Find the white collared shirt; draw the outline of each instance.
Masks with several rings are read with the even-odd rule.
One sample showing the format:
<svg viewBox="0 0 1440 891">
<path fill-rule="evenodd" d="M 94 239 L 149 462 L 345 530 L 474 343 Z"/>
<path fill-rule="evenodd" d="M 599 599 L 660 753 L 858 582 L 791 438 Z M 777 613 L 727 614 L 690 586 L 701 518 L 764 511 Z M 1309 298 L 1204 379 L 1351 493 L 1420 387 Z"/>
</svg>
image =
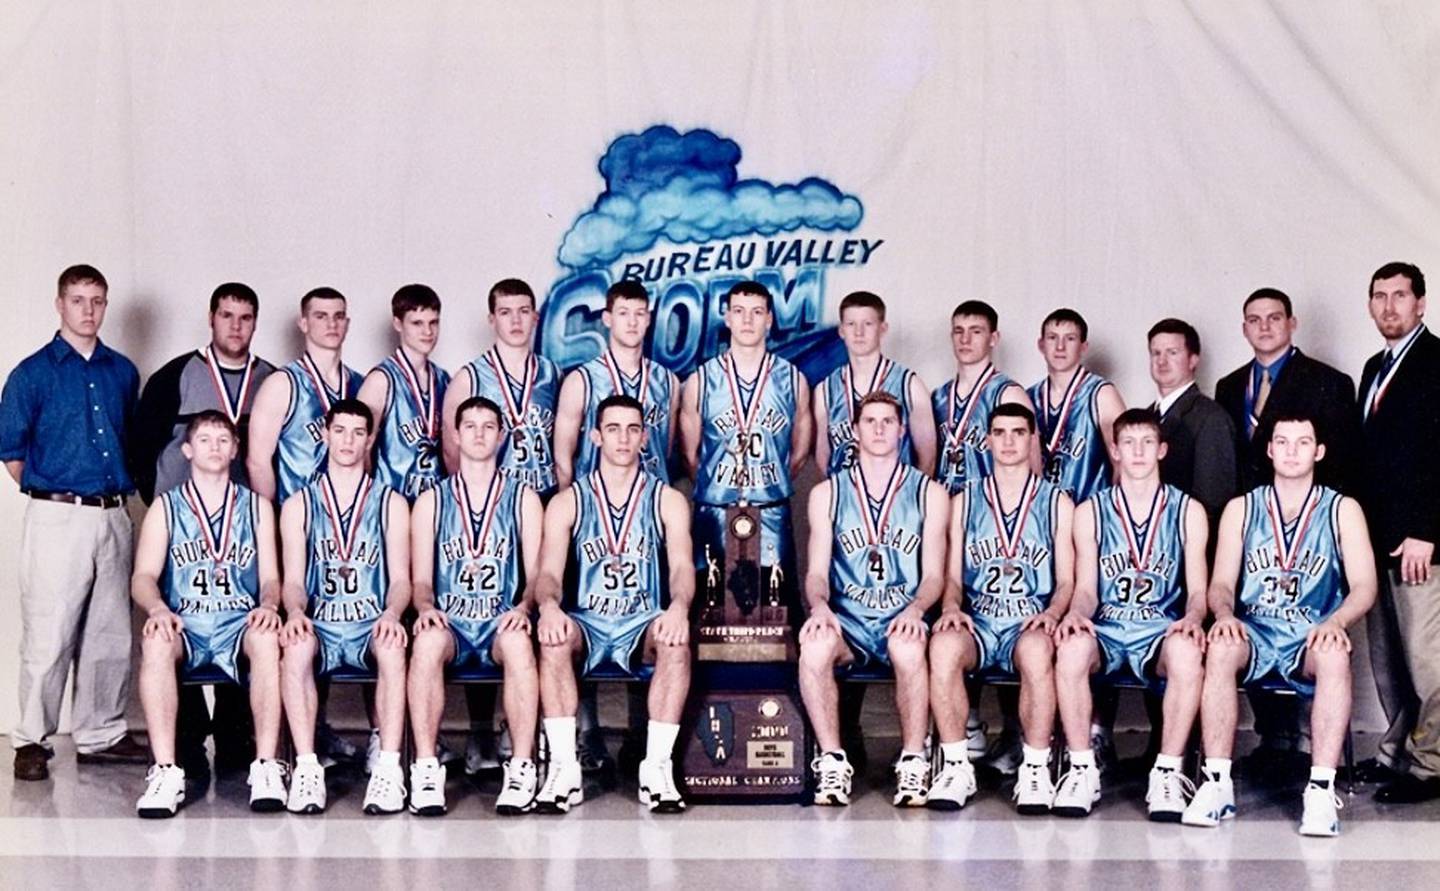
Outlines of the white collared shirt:
<svg viewBox="0 0 1440 891">
<path fill-rule="evenodd" d="M 1167 395 L 1158 397 L 1156 404 L 1157 410 L 1162 419 L 1177 400 L 1196 385 L 1193 379 L 1186 384 L 1172 391 Z"/>
<path fill-rule="evenodd" d="M 1422 321 L 1410 332 L 1392 347 L 1387 347 L 1387 351 L 1394 357 L 1394 363 L 1391 367 L 1389 374 L 1383 379 L 1379 373 L 1372 382 L 1363 402 L 1363 415 L 1367 418 L 1374 411 L 1377 391 L 1392 378 L 1408 353 L 1409 348 L 1417 337 L 1427 328 Z"/>
</svg>

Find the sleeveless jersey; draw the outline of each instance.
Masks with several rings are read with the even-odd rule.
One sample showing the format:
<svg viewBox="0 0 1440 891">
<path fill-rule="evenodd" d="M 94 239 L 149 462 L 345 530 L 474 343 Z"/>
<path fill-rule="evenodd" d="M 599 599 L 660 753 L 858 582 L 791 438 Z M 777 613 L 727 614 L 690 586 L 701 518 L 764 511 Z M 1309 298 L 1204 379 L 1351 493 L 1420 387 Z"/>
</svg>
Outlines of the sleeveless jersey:
<svg viewBox="0 0 1440 891">
<path fill-rule="evenodd" d="M 388 497 L 393 490 L 368 475 L 362 480 L 355 504 L 341 503 L 331 486 L 328 474 L 323 474 L 305 489 L 307 516 L 307 562 L 305 580 L 310 617 L 314 622 L 332 624 L 373 623 L 383 611 L 388 582 L 385 537 L 388 525 Z"/>
<path fill-rule="evenodd" d="M 388 389 L 385 416 L 376 440 L 375 473 L 377 480 L 398 492 L 412 505 L 419 494 L 435 485 L 443 475 L 443 463 L 439 441 L 443 398 L 451 376 L 430 362 L 433 373 L 428 381 L 417 381 L 408 360 L 393 354 L 376 367 L 387 377 Z"/>
<path fill-rule="evenodd" d="M 1313 486 L 1297 519 L 1285 526 L 1272 485 L 1256 487 L 1245 496 L 1244 545 L 1235 614 L 1246 622 L 1250 629 L 1278 649 L 1302 644 L 1311 626 L 1324 620 L 1340 606 L 1346 587 L 1338 536 L 1340 493 L 1325 486 Z"/>
<path fill-rule="evenodd" d="M 232 484 L 226 489 L 226 501 L 221 505 L 203 505 L 193 482 L 187 482 L 160 495 L 166 515 L 169 538 L 167 558 L 158 585 L 168 607 L 185 621 L 186 626 L 211 624 L 225 613 L 247 613 L 260 604 L 257 540 L 259 496 L 243 486 Z M 212 507 L 220 507 L 219 518 L 200 517 Z"/>
<path fill-rule="evenodd" d="M 352 398 L 358 393 L 362 380 L 360 374 L 345 366 L 341 366 L 342 389 L 339 393 L 330 388 L 307 355 L 282 367 L 281 371 L 290 378 L 291 392 L 288 409 L 279 433 L 275 456 L 276 474 L 276 504 L 281 505 L 289 496 L 305 487 L 322 471 L 327 449 L 323 441 L 324 417 L 333 402 L 346 398 Z"/>
<path fill-rule="evenodd" d="M 926 509 L 926 485 L 930 478 L 904 462 L 898 463 L 880 499 L 869 496 L 864 487 L 864 480 L 858 464 L 831 477 L 830 517 L 834 531 L 829 576 L 832 607 L 837 614 L 879 631 L 915 598 L 921 576 L 922 541 Z"/>
<path fill-rule="evenodd" d="M 963 582 L 966 607 L 977 623 L 1014 624 L 1047 608 L 1054 590 L 1054 541 L 1058 499 L 1062 493 L 1054 485 L 1030 475 L 1018 506 L 998 522 L 988 497 L 996 497 L 993 477 L 966 483 L 967 505 Z"/>
<path fill-rule="evenodd" d="M 1078 505 L 1112 482 L 1112 470 L 1107 446 L 1108 436 L 1100 427 L 1098 393 L 1109 381 L 1080 367 L 1072 381 L 1073 393 L 1068 400 L 1062 394 L 1048 393 L 1048 379 L 1032 386 L 1027 391 L 1036 410 L 1046 479 L 1067 492 Z M 1053 410 L 1049 401 L 1052 396 L 1061 396 L 1061 407 Z M 1056 442 L 1057 427 L 1061 434 Z"/>
<path fill-rule="evenodd" d="M 993 469 L 988 440 L 989 416 L 999 402 L 1000 396 L 1014 381 L 989 366 L 972 394 L 954 394 L 955 382 L 954 378 L 932 392 L 932 405 L 939 444 L 937 479 L 952 494 L 958 493 L 969 483 L 989 475 Z"/>
<path fill-rule="evenodd" d="M 909 430 L 911 413 L 910 386 L 914 376 L 913 372 L 887 358 L 882 357 L 876 369 L 873 384 L 867 380 L 855 380 L 848 362 L 832 373 L 824 382 L 827 412 L 827 430 L 830 454 L 826 475 L 833 476 L 837 471 L 849 468 L 856 462 L 858 451 L 853 426 L 854 411 L 865 394 L 874 390 L 888 392 L 900 401 L 902 431 L 899 447 L 899 456 L 904 463 L 913 464 L 914 456 Z M 865 393 L 860 393 L 858 387 L 871 384 Z"/>
<path fill-rule="evenodd" d="M 573 584 L 568 593 L 566 609 L 591 623 L 622 625 L 634 618 L 651 616 L 666 605 L 664 558 L 665 553 L 660 504 L 664 483 L 644 473 L 638 473 L 629 493 L 609 492 L 610 498 L 625 499 L 622 510 L 610 507 L 599 471 L 573 482 L 577 514 L 572 536 Z"/>
<path fill-rule="evenodd" d="M 754 505 L 787 500 L 794 491 L 789 469 L 792 429 L 797 410 L 798 370 L 784 359 L 767 352 L 755 381 L 747 382 L 731 376 L 731 354 L 727 352 L 702 364 L 697 372 L 698 404 L 701 417 L 701 437 L 694 500 L 709 505 L 732 505 L 744 500 Z"/>
<path fill-rule="evenodd" d="M 658 363 L 642 358 L 642 370 L 634 377 L 625 377 L 616 364 L 610 362 L 608 351 L 597 358 L 580 366 L 578 370 L 584 385 L 584 413 L 575 465 L 574 478 L 579 479 L 590 474 L 598 465 L 599 451 L 588 434 L 596 425 L 595 413 L 602 399 L 621 393 L 638 399 L 644 407 L 644 420 L 647 430 L 647 441 L 641 453 L 641 468 L 648 474 L 668 483 L 670 478 L 668 464 L 672 397 L 678 385 L 674 374 Z"/>
<path fill-rule="evenodd" d="M 489 491 L 469 491 L 458 474 L 442 481 L 436 491 L 434 587 L 436 606 L 454 622 L 478 625 L 492 620 L 515 605 L 524 587 L 523 556 L 521 533 L 521 495 L 525 487 L 512 477 L 497 473 Z"/>
<path fill-rule="evenodd" d="M 1186 587 L 1184 554 L 1186 513 L 1190 498 L 1177 488 L 1161 484 L 1152 503 L 1127 505 L 1118 486 L 1103 489 L 1087 503 L 1094 512 L 1098 559 L 1098 607 L 1094 620 L 1111 626 L 1136 629 L 1138 638 L 1157 624 L 1163 627 L 1180 618 L 1185 609 Z"/>
<path fill-rule="evenodd" d="M 502 472 L 513 477 L 547 498 L 557 486 L 552 449 L 555 411 L 560 385 L 560 375 L 555 362 L 532 352 L 528 368 L 506 368 L 495 347 L 468 364 L 473 383 L 472 394 L 489 398 L 502 408 L 507 434 L 497 458 Z"/>
</svg>

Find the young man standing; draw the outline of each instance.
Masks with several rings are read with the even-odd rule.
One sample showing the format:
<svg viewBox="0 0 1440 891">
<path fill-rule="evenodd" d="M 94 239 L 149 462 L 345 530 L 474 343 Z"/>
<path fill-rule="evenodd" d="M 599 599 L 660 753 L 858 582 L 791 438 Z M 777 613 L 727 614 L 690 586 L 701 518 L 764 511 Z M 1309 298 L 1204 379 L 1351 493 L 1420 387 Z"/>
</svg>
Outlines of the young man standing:
<svg viewBox="0 0 1440 891">
<path fill-rule="evenodd" d="M 1162 742 L 1150 775 L 1147 802 L 1151 821 L 1178 822 L 1185 805 L 1182 760 L 1200 702 L 1204 642 L 1207 524 L 1204 510 L 1181 491 L 1160 482 L 1159 463 L 1165 452 L 1156 415 L 1146 409 L 1124 411 L 1114 424 L 1111 452 L 1119 469 L 1119 482 L 1076 507 L 1074 526 L 1076 582 L 1069 612 L 1057 630 L 1056 682 L 1060 716 L 1069 752 L 1070 768 L 1059 783 L 1051 810 L 1062 816 L 1086 816 L 1100 796 L 1100 774 L 1092 747 L 1091 675 L 1164 685 Z"/>
<path fill-rule="evenodd" d="M 989 453 L 988 419 L 996 406 L 1002 404 L 1018 404 L 1033 412 L 1033 406 L 1023 387 L 996 369 L 990 360 L 1000 338 L 997 312 L 984 301 L 968 300 L 956 306 L 951 318 L 951 341 L 957 365 L 957 376 L 932 392 L 931 399 L 940 450 L 936 477 L 952 495 L 960 493 L 969 482 L 977 481 L 991 472 L 992 459 Z M 1038 439 L 1032 447 L 1033 454 L 1027 457 L 1036 471 L 1041 470 Z"/>
<path fill-rule="evenodd" d="M 285 805 L 284 767 L 276 760 L 281 718 L 279 671 L 280 589 L 273 509 L 269 502 L 230 480 L 231 466 L 238 452 L 239 434 L 232 420 L 220 411 L 205 410 L 191 417 L 181 449 L 192 470 L 189 481 L 166 491 L 148 511 L 140 532 L 131 596 L 147 617 L 142 633 L 140 691 L 154 762 L 136 809 L 141 817 L 171 817 L 184 800 L 186 775 L 176 758 L 177 666 L 189 671 L 213 665 L 236 684 L 248 686 L 256 733 L 256 758 L 249 767 L 250 805 L 253 811 L 278 811 Z"/>
<path fill-rule="evenodd" d="M 852 421 L 860 401 L 871 392 L 888 392 L 898 400 L 902 410 L 899 459 L 933 477 L 935 466 L 935 427 L 933 413 L 922 410 L 914 413 L 913 406 L 925 406 L 928 390 L 918 375 L 881 354 L 882 342 L 887 329 L 885 302 L 878 296 L 865 290 L 850 293 L 840 302 L 840 336 L 846 347 L 847 362 L 814 390 L 814 414 L 816 427 L 815 462 L 829 476 L 853 466 L 859 455 Z"/>
<path fill-rule="evenodd" d="M 812 767 L 818 778 L 815 804 L 848 805 L 853 770 L 841 745 L 836 666 L 876 663 L 894 668 L 903 747 L 896 764 L 895 807 L 925 806 L 930 769 L 924 741 L 929 724 L 926 611 L 937 602 L 943 590 L 948 502 L 944 489 L 922 472 L 901 460 L 899 447 L 903 432 L 903 405 L 889 392 L 875 391 L 863 396 L 852 420 L 860 454 L 854 463 L 814 487 L 809 498 L 810 546 L 805 591 L 810 613 L 799 635 L 801 693 L 821 750 Z"/>
<path fill-rule="evenodd" d="M 645 757 L 639 765 L 639 798 L 652 812 L 681 812 L 686 805 L 675 785 L 673 755 L 690 678 L 689 613 L 696 578 L 688 560 L 689 516 L 684 496 L 639 469 L 639 459 L 647 437 L 642 406 L 630 396 L 607 397 L 596 409 L 597 427 L 590 433 L 602 453 L 596 471 L 557 494 L 545 511 L 541 564 L 535 585 L 540 649 L 541 699 L 551 761 L 537 804 L 542 813 L 562 813 L 583 800 L 582 774 L 577 751 L 576 710 L 578 703 L 577 678 L 607 663 L 630 675 L 639 671 L 641 660 L 653 663 Z M 573 567 L 574 586 L 565 586 L 567 564 Z"/>
<path fill-rule="evenodd" d="M 813 426 L 808 382 L 795 366 L 768 351 L 766 340 L 773 318 L 773 297 L 759 281 L 742 281 L 728 289 L 723 310 L 730 337 L 730 349 L 702 364 L 683 384 L 681 434 L 687 464 L 694 475 L 695 567 L 706 567 L 706 548 L 717 560 L 724 552 L 726 508 L 746 503 L 759 509 L 761 530 L 761 559 L 766 580 L 778 565 L 789 608 L 799 612 L 795 593 L 796 567 L 789 499 L 795 490 L 793 481 L 808 456 Z"/>
<path fill-rule="evenodd" d="M 1210 631 L 1202 697 L 1203 782 L 1182 817 L 1186 825 L 1212 827 L 1236 814 L 1230 769 L 1238 711 L 1237 682 L 1246 685 L 1274 679 L 1312 698 L 1312 763 L 1299 830 L 1302 835 L 1331 836 L 1339 834 L 1338 803 L 1333 787 L 1353 704 L 1348 628 L 1363 617 L 1376 600 L 1377 585 L 1373 555 L 1364 516 L 1357 502 L 1315 482 L 1313 469 L 1326 453 L 1311 419 L 1284 415 L 1275 417 L 1268 449 L 1275 480 L 1229 502 L 1222 516 L 1208 604 L 1216 619 Z"/>
<path fill-rule="evenodd" d="M 422 494 L 415 504 L 411 525 L 413 603 L 417 613 L 409 675 L 409 705 L 417 758 L 411 769 L 410 811 L 425 816 L 445 813 L 445 769 L 437 757 L 439 728 L 444 708 L 445 667 L 499 668 L 503 672 L 506 714 L 510 723 L 513 755 L 506 763 L 496 811 L 504 816 L 522 813 L 533 808 L 538 780 L 534 756 L 539 690 L 536 658 L 530 634 L 530 605 L 525 598 L 524 581 L 536 577 L 544 510 L 537 494 L 517 480 L 500 473 L 495 458 L 505 434 L 501 408 L 489 399 L 475 396 L 459 405 L 455 422 L 460 459 L 459 472 Z"/>
<path fill-rule="evenodd" d="M 1073 587 L 1073 503 L 1060 489 L 1032 472 L 1035 434 L 1034 416 L 1026 406 L 1002 403 L 989 417 L 988 447 L 994 461 L 993 475 L 969 482 L 953 502 L 950 521 L 948 577 L 942 614 L 934 627 L 930 646 L 931 700 L 943 761 L 929 794 L 931 808 L 959 809 L 975 791 L 975 775 L 967 754 L 965 671 L 992 672 L 1019 677 L 1019 719 L 1023 739 L 1022 758 L 1013 795 L 1021 815 L 1048 813 L 1054 793 L 1048 765 L 1056 707 L 1053 634 L 1070 603 Z"/>
<path fill-rule="evenodd" d="M 392 298 L 392 325 L 401 341 L 395 352 L 370 371 L 359 390 L 358 398 L 370 408 L 376 420 L 377 433 L 374 458 L 375 479 L 405 497 L 411 505 L 421 493 L 435 486 L 445 474 L 441 449 L 441 407 L 450 376 L 429 359 L 439 339 L 441 301 L 433 289 L 419 283 L 402 286 Z"/>
<path fill-rule="evenodd" d="M 1110 447 L 1114 421 L 1125 409 L 1125 403 L 1115 385 L 1080 364 L 1088 349 L 1088 323 L 1077 311 L 1063 307 L 1050 313 L 1044 320 L 1037 345 L 1045 361 L 1048 376 L 1027 390 L 1036 410 L 1045 478 L 1065 491 L 1077 505 L 1114 481 Z"/>
<path fill-rule="evenodd" d="M 595 427 L 595 412 L 601 401 L 612 395 L 630 395 L 644 406 L 647 439 L 641 455 L 642 471 L 669 483 L 669 458 L 678 416 L 680 388 L 673 372 L 644 357 L 644 344 L 651 321 L 649 297 L 642 283 L 624 279 L 608 288 L 602 320 L 609 333 L 605 352 L 569 373 L 562 384 L 554 430 L 556 475 L 561 488 L 593 471 L 598 461 L 598 449 L 585 433 Z"/>
<path fill-rule="evenodd" d="M 284 572 L 283 597 L 288 618 L 282 632 L 283 701 L 297 757 L 286 807 L 294 813 L 320 813 L 326 805 L 325 773 L 314 752 L 317 711 L 316 675 L 324 677 L 341 668 L 363 671 L 379 668 L 375 702 L 380 734 L 380 750 L 365 794 L 364 811 L 371 814 L 396 813 L 405 806 L 404 777 L 399 762 L 405 715 L 406 631 L 400 622 L 409 603 L 409 513 L 404 498 L 365 472 L 373 419 L 365 403 L 348 399 L 330 405 L 322 432 L 329 455 L 328 469 L 285 503 L 281 512 Z"/>
<path fill-rule="evenodd" d="M 251 415 L 250 440 L 246 463 L 252 490 L 281 506 L 314 479 L 326 459 L 325 434 L 326 416 L 335 402 L 356 396 L 362 376 L 342 363 L 341 354 L 349 323 L 346 298 L 334 288 L 322 287 L 309 291 L 301 300 L 298 326 L 304 337 L 303 355 L 267 378 L 257 393 Z"/>
</svg>

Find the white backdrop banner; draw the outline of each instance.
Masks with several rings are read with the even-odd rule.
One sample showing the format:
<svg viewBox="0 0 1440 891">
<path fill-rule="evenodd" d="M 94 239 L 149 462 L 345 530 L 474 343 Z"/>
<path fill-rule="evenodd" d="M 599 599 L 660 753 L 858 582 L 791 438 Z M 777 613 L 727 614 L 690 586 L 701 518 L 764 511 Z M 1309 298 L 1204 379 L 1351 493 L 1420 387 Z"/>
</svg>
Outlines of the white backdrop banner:
<svg viewBox="0 0 1440 891">
<path fill-rule="evenodd" d="M 1166 314 L 1190 318 L 1204 336 L 1206 381 L 1244 361 L 1239 304 L 1256 286 L 1280 286 L 1296 299 L 1302 346 L 1354 375 L 1379 342 L 1364 310 L 1369 271 L 1392 258 L 1440 269 L 1440 5 L 1424 0 L 1366 2 L 1110 0 L 1098 2 L 617 2 L 202 3 L 9 0 L 0 6 L 0 268 L 0 365 L 7 370 L 51 336 L 53 279 L 70 262 L 93 262 L 111 278 L 113 303 L 103 336 L 147 371 L 205 339 L 205 299 L 219 281 L 244 280 L 261 294 L 260 354 L 283 362 L 298 348 L 293 319 L 303 291 L 328 283 L 352 297 L 350 364 L 366 368 L 391 348 L 387 298 L 406 281 L 431 283 L 447 302 L 439 360 L 453 369 L 488 345 L 483 297 L 491 281 L 519 275 L 543 296 L 540 347 L 568 367 L 599 349 L 599 303 L 610 281 L 638 275 L 658 298 L 653 355 L 682 374 L 722 344 L 716 298 L 738 278 L 760 278 L 780 296 L 775 346 L 815 376 L 836 364 L 835 305 L 848 290 L 875 290 L 891 303 L 889 350 L 934 386 L 951 372 L 947 313 L 962 298 L 985 298 L 1001 311 L 1001 366 L 1027 383 L 1043 373 L 1032 339 L 1047 311 L 1068 304 L 1091 318 L 1093 366 L 1115 378 L 1132 403 L 1150 402 L 1143 331 Z M 9 487 L 0 521 L 0 577 L 13 578 L 20 499 Z M 0 727 L 13 718 L 13 656 L 0 655 Z M 14 623 L 0 623 L 0 654 L 16 652 Z M 0 585 L 0 610 L 16 616 L 14 586 Z"/>
</svg>

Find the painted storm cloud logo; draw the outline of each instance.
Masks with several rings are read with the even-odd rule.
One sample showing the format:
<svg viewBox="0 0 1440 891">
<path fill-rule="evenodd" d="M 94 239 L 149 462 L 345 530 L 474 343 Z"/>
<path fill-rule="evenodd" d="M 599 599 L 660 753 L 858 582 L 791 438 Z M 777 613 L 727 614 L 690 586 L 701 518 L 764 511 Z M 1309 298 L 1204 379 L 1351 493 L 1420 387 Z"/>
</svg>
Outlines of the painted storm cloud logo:
<svg viewBox="0 0 1440 891">
<path fill-rule="evenodd" d="M 651 357 L 683 376 L 725 347 L 720 301 L 727 290 L 742 279 L 757 279 L 775 295 L 775 320 L 770 339 L 771 347 L 816 381 L 843 361 L 843 349 L 833 326 L 822 327 L 827 267 L 867 265 L 884 240 L 857 236 L 865 211 L 859 199 L 816 176 L 787 185 L 740 177 L 741 146 L 704 128 L 682 134 L 667 125 L 615 138 L 598 163 L 605 187 L 590 208 L 579 215 L 564 236 L 556 258 L 566 272 L 553 286 L 541 310 L 539 349 L 566 369 L 599 355 L 606 337 L 601 320 L 605 292 L 614 281 L 627 278 L 642 281 L 654 298 L 649 350 Z"/>
</svg>

